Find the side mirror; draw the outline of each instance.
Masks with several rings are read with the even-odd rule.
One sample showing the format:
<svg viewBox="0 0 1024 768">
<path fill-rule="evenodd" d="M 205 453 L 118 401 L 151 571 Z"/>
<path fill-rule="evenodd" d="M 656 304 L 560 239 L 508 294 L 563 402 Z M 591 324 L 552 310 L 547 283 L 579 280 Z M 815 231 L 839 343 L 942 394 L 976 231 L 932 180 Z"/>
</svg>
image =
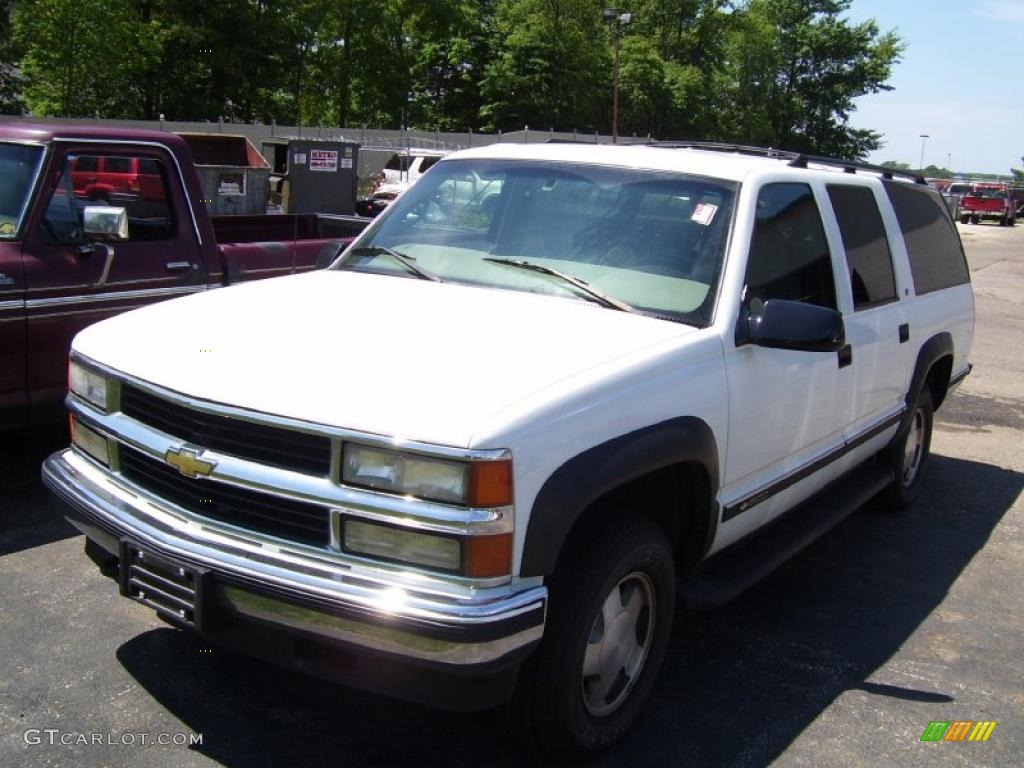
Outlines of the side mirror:
<svg viewBox="0 0 1024 768">
<path fill-rule="evenodd" d="M 106 242 L 127 241 L 129 236 L 127 211 L 124 207 L 101 206 L 86 206 L 83 211 L 83 231 L 88 239 Z"/>
<path fill-rule="evenodd" d="M 806 303 L 769 298 L 758 310 L 745 309 L 737 326 L 737 345 L 748 343 L 762 347 L 817 352 L 835 352 L 845 345 L 845 330 L 841 314 L 834 310 Z"/>
</svg>

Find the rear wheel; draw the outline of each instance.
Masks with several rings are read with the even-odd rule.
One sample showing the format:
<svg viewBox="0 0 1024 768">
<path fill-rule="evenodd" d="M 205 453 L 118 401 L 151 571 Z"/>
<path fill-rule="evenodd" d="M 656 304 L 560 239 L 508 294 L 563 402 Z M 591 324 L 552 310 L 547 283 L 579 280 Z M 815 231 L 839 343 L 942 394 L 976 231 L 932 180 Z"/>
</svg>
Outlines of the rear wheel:
<svg viewBox="0 0 1024 768">
<path fill-rule="evenodd" d="M 963 213 L 960 217 L 960 221 L 961 223 L 966 225 L 966 224 L 970 223 L 970 216 Z"/>
<path fill-rule="evenodd" d="M 883 452 L 881 458 L 883 462 L 894 470 L 895 477 L 892 483 L 879 494 L 878 500 L 884 508 L 894 511 L 905 508 L 914 502 L 919 492 L 923 468 L 929 455 L 933 421 L 933 404 L 930 390 L 926 385 L 920 393 L 914 406 L 909 425 L 904 434 Z"/>
<path fill-rule="evenodd" d="M 610 512 L 595 530 L 590 528 L 572 541 L 551 583 L 551 597 L 545 636 L 536 654 L 523 667 L 515 697 L 498 713 L 507 727 L 532 752 L 562 757 L 576 757 L 604 749 L 619 739 L 637 718 L 653 686 L 665 652 L 673 618 L 675 579 L 671 548 L 661 529 L 644 516 Z"/>
</svg>

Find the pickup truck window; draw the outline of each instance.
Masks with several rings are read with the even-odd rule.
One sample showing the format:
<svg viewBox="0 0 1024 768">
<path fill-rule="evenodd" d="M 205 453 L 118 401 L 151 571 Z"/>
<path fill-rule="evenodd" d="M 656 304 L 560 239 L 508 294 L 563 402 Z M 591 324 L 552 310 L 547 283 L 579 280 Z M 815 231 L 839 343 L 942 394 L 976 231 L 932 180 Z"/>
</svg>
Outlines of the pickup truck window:
<svg viewBox="0 0 1024 768">
<path fill-rule="evenodd" d="M 865 187 L 831 184 L 826 187 L 839 226 L 847 260 L 855 310 L 865 309 L 897 300 L 897 294 L 891 254 L 882 219 L 873 192 Z"/>
<path fill-rule="evenodd" d="M 81 210 L 88 205 L 108 205 L 126 208 L 129 220 L 129 240 L 135 242 L 167 241 L 176 233 L 174 214 L 170 201 L 166 169 L 162 161 L 154 157 L 142 157 L 67 155 L 64 168 L 51 196 L 42 223 L 43 238 L 52 243 L 72 243 L 80 240 Z"/>
<path fill-rule="evenodd" d="M 8 143 L 1 143 L 0 148 L 0 239 L 13 239 L 17 234 L 27 206 L 29 192 L 38 169 L 43 153 L 43 147 Z"/>
<path fill-rule="evenodd" d="M 723 261 L 725 242 L 732 216 L 735 183 L 660 171 L 541 161 L 455 160 L 442 162 L 401 197 L 359 242 L 359 249 L 338 263 L 336 267 L 408 276 L 394 260 L 365 250 L 372 247 L 389 248 L 410 258 L 443 280 L 590 300 L 594 297 L 542 272 L 510 269 L 494 259 L 528 260 L 585 281 L 597 291 L 650 314 L 697 325 L 708 323 Z"/>
<path fill-rule="evenodd" d="M 755 225 L 747 264 L 745 301 L 779 299 L 803 302 L 836 309 L 836 291 L 831 259 L 820 214 L 810 187 L 800 183 L 778 183 L 767 185 L 760 190 L 757 204 Z"/>
<path fill-rule="evenodd" d="M 884 180 L 883 185 L 892 204 L 904 238 L 917 294 L 923 294 L 969 282 L 969 273 L 966 260 L 952 221 L 940 196 L 928 187 Z"/>
</svg>

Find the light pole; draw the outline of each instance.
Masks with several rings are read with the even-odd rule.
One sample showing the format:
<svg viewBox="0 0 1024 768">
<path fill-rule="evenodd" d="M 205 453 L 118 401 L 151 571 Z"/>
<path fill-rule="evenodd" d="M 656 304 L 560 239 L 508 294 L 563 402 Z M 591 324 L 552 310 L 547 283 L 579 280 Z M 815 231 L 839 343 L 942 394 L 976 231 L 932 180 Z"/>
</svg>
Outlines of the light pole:
<svg viewBox="0 0 1024 768">
<path fill-rule="evenodd" d="M 618 106 L 620 59 L 620 49 L 621 37 L 625 27 L 633 20 L 633 13 L 614 8 L 605 8 L 602 14 L 605 22 L 613 25 L 614 60 L 613 85 L 612 141 L 617 144 L 618 134 Z"/>
<path fill-rule="evenodd" d="M 923 173 L 924 166 L 925 148 L 926 142 L 930 135 L 926 134 L 920 134 L 919 136 L 922 140 L 921 156 L 919 168 Z"/>
<path fill-rule="evenodd" d="M 947 161 L 946 170 L 951 172 L 951 153 L 947 153 Z"/>
</svg>

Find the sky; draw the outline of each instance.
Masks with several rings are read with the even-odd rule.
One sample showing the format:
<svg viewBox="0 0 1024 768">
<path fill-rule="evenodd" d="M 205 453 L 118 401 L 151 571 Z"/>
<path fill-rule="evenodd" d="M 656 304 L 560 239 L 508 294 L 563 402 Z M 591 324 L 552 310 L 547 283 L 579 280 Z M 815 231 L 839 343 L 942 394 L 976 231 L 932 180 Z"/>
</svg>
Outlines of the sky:
<svg viewBox="0 0 1024 768">
<path fill-rule="evenodd" d="M 924 143 L 924 162 L 963 173 L 974 172 L 1009 174 L 1010 167 L 1022 168 L 1024 151 L 1024 0 L 854 0 L 847 15 L 854 23 L 874 18 L 881 31 L 895 30 L 907 43 L 903 59 L 894 66 L 888 83 L 894 90 L 860 97 L 850 118 L 852 127 L 873 129 L 883 134 L 883 147 L 869 157 L 869 162 L 900 161 L 919 168 Z"/>
</svg>

